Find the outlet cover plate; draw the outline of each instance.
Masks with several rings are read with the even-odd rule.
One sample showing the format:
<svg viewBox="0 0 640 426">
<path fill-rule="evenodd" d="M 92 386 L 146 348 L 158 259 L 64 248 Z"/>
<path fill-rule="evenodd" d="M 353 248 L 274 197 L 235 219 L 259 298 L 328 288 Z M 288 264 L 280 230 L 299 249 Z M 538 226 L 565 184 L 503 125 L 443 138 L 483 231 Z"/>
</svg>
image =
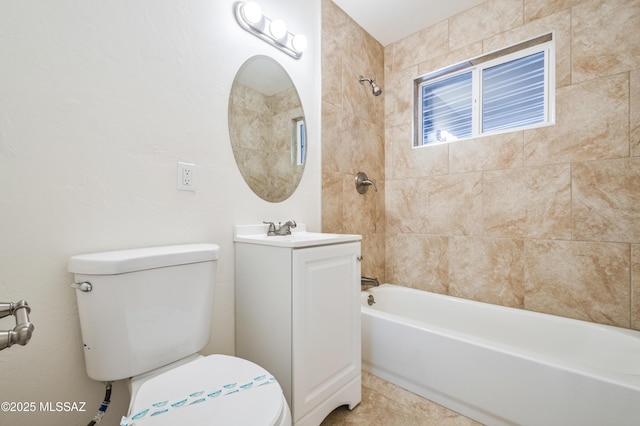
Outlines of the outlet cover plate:
<svg viewBox="0 0 640 426">
<path fill-rule="evenodd" d="M 192 163 L 178 162 L 177 167 L 177 189 L 185 191 L 196 191 L 196 165 Z"/>
</svg>

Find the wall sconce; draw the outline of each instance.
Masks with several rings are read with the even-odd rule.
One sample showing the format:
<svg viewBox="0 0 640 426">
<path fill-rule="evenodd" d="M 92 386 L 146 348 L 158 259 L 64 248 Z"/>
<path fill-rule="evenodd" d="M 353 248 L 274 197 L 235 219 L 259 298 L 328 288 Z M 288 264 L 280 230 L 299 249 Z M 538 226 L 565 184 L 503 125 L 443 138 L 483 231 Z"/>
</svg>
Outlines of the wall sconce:
<svg viewBox="0 0 640 426">
<path fill-rule="evenodd" d="M 262 14 L 262 10 L 256 2 L 251 1 L 246 3 L 242 2 L 236 2 L 234 6 L 234 10 L 237 21 L 241 27 L 263 40 L 293 57 L 298 60 L 301 57 L 303 52 L 307 47 L 307 40 L 305 36 L 301 34 L 295 35 L 287 30 L 286 24 L 282 20 L 276 19 L 272 20 Z"/>
</svg>

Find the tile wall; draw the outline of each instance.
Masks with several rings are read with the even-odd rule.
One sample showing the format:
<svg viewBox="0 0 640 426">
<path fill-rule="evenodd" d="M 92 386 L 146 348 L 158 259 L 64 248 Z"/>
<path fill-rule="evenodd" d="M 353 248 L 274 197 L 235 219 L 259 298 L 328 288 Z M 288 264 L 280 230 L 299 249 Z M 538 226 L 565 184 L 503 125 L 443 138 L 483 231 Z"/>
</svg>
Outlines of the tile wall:
<svg viewBox="0 0 640 426">
<path fill-rule="evenodd" d="M 471 299 L 640 330 L 640 0 L 491 0 L 385 47 L 383 62 L 376 55 L 381 47 L 369 42 L 356 42 L 357 25 L 328 0 L 323 3 L 323 224 L 325 230 L 356 231 L 356 221 L 374 232 L 362 252 L 376 260 L 371 268 L 388 282 Z M 553 31 L 556 42 L 556 122 L 553 126 L 412 149 L 412 80 L 420 75 Z M 379 137 L 374 113 L 358 114 L 364 107 L 378 108 L 350 82 L 360 70 L 353 66 L 369 63 L 384 64 L 384 79 L 377 73 L 374 78 L 384 82 L 384 137 Z M 384 150 L 367 146 L 367 157 L 359 161 L 373 165 L 371 176 L 384 191 L 385 205 L 352 196 L 348 182 L 364 143 L 384 143 Z M 366 205 L 369 215 L 359 214 Z"/>
<path fill-rule="evenodd" d="M 322 0 L 322 7 L 322 174 L 322 227 L 324 232 L 354 233 L 363 235 L 362 246 L 363 259 L 362 274 L 384 281 L 385 243 L 385 233 L 384 196 L 385 192 L 384 127 L 384 104 L 385 100 L 384 83 L 383 47 L 330 0 Z M 359 194 L 355 188 L 355 177 L 358 172 L 364 172 L 376 185 L 378 193 L 370 187 L 366 194 Z M 375 80 L 383 89 L 383 94 L 375 98 L 368 83 L 360 84 L 358 79 L 361 75 Z"/>
</svg>

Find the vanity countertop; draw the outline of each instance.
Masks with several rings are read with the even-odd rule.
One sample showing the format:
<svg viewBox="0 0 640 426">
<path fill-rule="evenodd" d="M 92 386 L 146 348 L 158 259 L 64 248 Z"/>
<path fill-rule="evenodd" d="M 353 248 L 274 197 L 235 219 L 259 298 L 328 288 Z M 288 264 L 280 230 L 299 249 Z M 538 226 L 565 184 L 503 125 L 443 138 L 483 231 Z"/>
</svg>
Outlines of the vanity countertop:
<svg viewBox="0 0 640 426">
<path fill-rule="evenodd" d="M 259 224 L 255 225 L 238 225 L 234 226 L 234 241 L 237 243 L 243 243 L 264 245 L 293 248 L 301 248 L 337 244 L 351 242 L 361 241 L 362 236 L 355 234 L 339 234 L 329 233 L 307 232 L 305 224 L 297 224 L 290 235 L 285 235 L 267 236 L 268 225 L 264 224 Z"/>
</svg>

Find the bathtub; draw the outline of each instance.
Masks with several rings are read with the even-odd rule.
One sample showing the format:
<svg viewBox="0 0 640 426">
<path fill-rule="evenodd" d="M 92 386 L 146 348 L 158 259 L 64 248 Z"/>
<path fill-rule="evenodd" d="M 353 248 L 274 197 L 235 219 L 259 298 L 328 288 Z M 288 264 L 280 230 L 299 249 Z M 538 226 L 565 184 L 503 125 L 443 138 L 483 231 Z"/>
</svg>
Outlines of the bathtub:
<svg viewBox="0 0 640 426">
<path fill-rule="evenodd" d="M 362 292 L 362 366 L 364 370 L 448 408 L 487 425 L 595 425 L 640 425 L 640 332 L 625 329 L 456 298 L 387 284 Z M 372 295 L 376 303 L 370 307 L 366 301 Z"/>
</svg>

